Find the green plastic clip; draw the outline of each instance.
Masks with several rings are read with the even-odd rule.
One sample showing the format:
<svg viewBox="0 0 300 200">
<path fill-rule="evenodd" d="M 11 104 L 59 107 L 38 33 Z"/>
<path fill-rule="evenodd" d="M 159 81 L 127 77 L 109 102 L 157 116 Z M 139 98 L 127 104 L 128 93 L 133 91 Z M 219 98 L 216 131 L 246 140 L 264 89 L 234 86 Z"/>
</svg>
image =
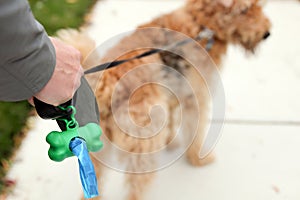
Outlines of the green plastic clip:
<svg viewBox="0 0 300 200">
<path fill-rule="evenodd" d="M 71 109 L 73 110 L 72 114 L 70 118 L 72 120 L 63 119 L 66 124 L 66 130 L 61 132 L 57 131 L 53 131 L 48 134 L 46 138 L 47 143 L 49 143 L 50 147 L 48 151 L 48 154 L 51 160 L 59 162 L 65 159 L 74 155 L 70 149 L 69 145 L 71 140 L 77 137 L 79 137 L 85 140 L 87 147 L 89 152 L 95 152 L 100 150 L 103 146 L 103 142 L 99 140 L 102 133 L 102 131 L 99 125 L 95 123 L 89 123 L 82 127 L 79 127 L 78 123 L 75 118 L 76 110 L 74 106 L 69 106 L 66 108 L 61 107 L 61 109 Z"/>
</svg>

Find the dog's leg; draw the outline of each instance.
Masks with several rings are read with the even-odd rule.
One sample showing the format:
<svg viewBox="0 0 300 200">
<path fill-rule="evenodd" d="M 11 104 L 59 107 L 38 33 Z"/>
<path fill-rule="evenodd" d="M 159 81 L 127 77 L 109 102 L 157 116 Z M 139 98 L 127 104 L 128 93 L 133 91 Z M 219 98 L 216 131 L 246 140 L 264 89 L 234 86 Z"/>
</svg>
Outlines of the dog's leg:
<svg viewBox="0 0 300 200">
<path fill-rule="evenodd" d="M 126 182 L 128 186 L 128 191 L 127 200 L 139 200 L 143 199 L 144 194 L 149 185 L 154 177 L 154 172 L 157 168 L 157 162 L 158 158 L 157 152 L 154 156 L 152 153 L 160 150 L 165 146 L 165 144 L 167 137 L 167 132 L 168 126 L 167 128 L 167 124 L 158 134 L 152 137 L 145 139 L 141 139 L 138 141 L 132 138 L 126 141 L 133 143 L 130 150 L 135 154 L 130 156 L 127 160 L 127 168 L 129 173 L 126 176 Z"/>
<path fill-rule="evenodd" d="M 178 106 L 178 101 L 173 99 L 170 101 L 169 102 L 169 117 L 168 130 L 167 141 L 166 139 L 167 150 L 172 150 L 176 148 L 180 145 L 177 137 L 176 136 L 177 131 L 176 130 L 178 127 L 175 126 L 178 124 L 178 120 L 179 121 L 177 116 L 176 113 Z"/>
<path fill-rule="evenodd" d="M 126 174 L 126 182 L 129 190 L 128 191 L 127 200 L 139 200 L 143 199 L 144 194 L 149 185 L 153 179 L 154 177 L 154 173 L 149 173 L 145 172 L 143 173 L 130 173 Z M 148 168 L 149 166 L 154 164 L 153 160 L 152 160 L 148 158 L 146 159 L 140 156 L 137 156 L 130 160 L 130 162 L 129 166 L 131 169 L 130 171 L 138 170 L 142 170 L 143 167 Z"/>
<path fill-rule="evenodd" d="M 195 166 L 200 166 L 211 163 L 214 159 L 213 152 L 204 158 L 200 159 L 200 152 L 206 135 L 207 129 L 209 126 L 209 119 L 208 121 L 209 114 L 210 94 L 206 85 L 206 83 L 203 79 L 195 69 L 195 68 L 191 67 L 187 72 L 186 76 L 188 79 L 194 91 L 194 93 L 190 95 L 185 97 L 185 100 L 182 106 L 184 110 L 183 113 L 184 126 L 183 133 L 184 135 L 188 136 L 188 145 L 190 145 L 186 153 L 188 161 Z"/>
<path fill-rule="evenodd" d="M 202 166 L 208 164 L 210 164 L 213 160 L 214 162 L 214 153 L 212 153 L 208 154 L 205 158 L 200 159 L 200 153 L 203 142 L 208 121 L 206 116 L 201 119 L 199 125 L 194 139 L 192 143 L 188 149 L 186 155 L 187 153 L 187 158 L 190 163 L 191 164 L 195 166 Z"/>
<path fill-rule="evenodd" d="M 127 100 L 122 100 L 123 104 L 119 103 L 114 115 L 114 120 L 110 125 L 111 131 L 113 135 L 112 138 L 113 143 L 121 150 L 120 155 L 120 162 L 126 166 L 125 171 L 127 173 L 125 177 L 128 188 L 127 200 L 141 200 L 153 177 L 153 173 L 148 173 L 155 170 L 157 163 L 155 162 L 157 153 L 153 154 L 155 152 L 162 150 L 165 146 L 168 128 L 167 123 L 169 114 L 167 104 L 165 101 L 164 95 L 160 93 L 160 88 L 151 83 L 138 88 L 130 97 L 128 106 Z"/>
<path fill-rule="evenodd" d="M 200 159 L 200 153 L 203 142 L 205 138 L 206 132 L 208 125 L 208 101 L 205 97 L 202 92 L 202 94 L 198 94 L 198 98 L 197 96 L 199 109 L 197 113 L 195 113 L 195 110 L 194 105 L 190 105 L 189 103 L 186 104 L 185 111 L 186 115 L 191 116 L 195 115 L 196 114 L 200 117 L 197 125 L 197 120 L 190 118 L 191 119 L 188 118 L 185 122 L 185 126 L 184 130 L 189 134 L 189 141 L 190 145 L 186 153 L 188 161 L 193 165 L 196 166 L 200 166 L 205 165 L 211 163 L 214 159 L 214 154 L 212 153 L 207 156 L 204 158 Z M 189 101 L 187 98 L 187 102 Z"/>
</svg>

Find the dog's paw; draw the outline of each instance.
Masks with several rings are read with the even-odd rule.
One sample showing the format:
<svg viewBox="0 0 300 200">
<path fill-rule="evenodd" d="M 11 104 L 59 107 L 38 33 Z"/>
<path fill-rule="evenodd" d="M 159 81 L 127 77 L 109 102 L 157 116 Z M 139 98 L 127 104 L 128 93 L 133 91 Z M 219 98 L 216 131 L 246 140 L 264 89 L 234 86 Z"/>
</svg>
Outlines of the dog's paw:
<svg viewBox="0 0 300 200">
<path fill-rule="evenodd" d="M 180 147 L 180 141 L 175 139 L 174 140 L 168 141 L 166 144 L 166 148 L 168 151 L 172 151 Z"/>
<path fill-rule="evenodd" d="M 213 153 L 211 153 L 204 158 L 201 159 L 198 154 L 189 152 L 187 155 L 187 158 L 190 164 L 194 166 L 202 166 L 212 163 L 215 159 L 215 154 Z"/>
<path fill-rule="evenodd" d="M 129 194 L 127 198 L 127 200 L 139 200 L 142 199 L 138 197 L 140 196 L 134 193 L 130 194 Z"/>
</svg>

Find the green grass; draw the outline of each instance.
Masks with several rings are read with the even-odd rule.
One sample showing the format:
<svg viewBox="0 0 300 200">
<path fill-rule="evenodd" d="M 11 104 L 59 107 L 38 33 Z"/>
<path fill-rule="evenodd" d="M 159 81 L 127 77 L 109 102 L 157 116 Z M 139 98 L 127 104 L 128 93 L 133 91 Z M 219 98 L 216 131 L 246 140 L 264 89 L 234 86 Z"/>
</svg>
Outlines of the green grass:
<svg viewBox="0 0 300 200">
<path fill-rule="evenodd" d="M 29 113 L 31 109 L 27 102 L 11 103 L 0 102 L 0 158 L 1 162 L 0 169 L 0 193 L 5 187 L 5 182 L 4 178 L 5 174 L 8 169 L 8 165 L 7 164 L 9 159 L 14 151 L 15 147 L 19 145 L 18 138 L 20 138 L 23 133 L 21 131 L 25 124 Z"/>
<path fill-rule="evenodd" d="M 84 23 L 84 15 L 85 15 L 96 1 L 97 0 L 29 0 L 33 14 L 36 18 L 45 28 L 49 35 L 53 35 L 58 29 L 65 28 L 77 28 Z M 11 157 L 14 150 L 17 146 L 22 135 L 22 131 L 30 112 L 32 109 L 26 101 L 24 102 L 12 103 L 0 102 L 0 194 L 6 192 L 7 182 L 4 177 L 8 169 L 10 157 Z"/>
<path fill-rule="evenodd" d="M 53 35 L 58 29 L 70 27 L 75 28 L 79 27 L 84 21 L 84 16 L 87 10 L 94 4 L 95 0 L 30 0 L 31 8 L 36 18 L 43 24 L 49 35 Z"/>
</svg>

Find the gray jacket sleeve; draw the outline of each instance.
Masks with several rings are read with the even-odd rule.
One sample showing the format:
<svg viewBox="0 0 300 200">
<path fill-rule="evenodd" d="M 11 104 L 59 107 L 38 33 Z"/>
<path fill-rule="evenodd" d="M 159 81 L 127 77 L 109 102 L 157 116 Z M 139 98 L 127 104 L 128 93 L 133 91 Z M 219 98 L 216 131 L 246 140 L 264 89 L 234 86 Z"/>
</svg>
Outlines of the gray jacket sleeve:
<svg viewBox="0 0 300 200">
<path fill-rule="evenodd" d="M 35 19 L 32 14 L 29 6 L 26 0 L 0 0 L 0 24 L 1 28 L 0 35 L 0 100 L 5 101 L 15 101 L 24 100 L 29 98 L 38 92 L 44 87 L 51 77 L 55 66 L 55 50 L 44 29 Z"/>
</svg>

